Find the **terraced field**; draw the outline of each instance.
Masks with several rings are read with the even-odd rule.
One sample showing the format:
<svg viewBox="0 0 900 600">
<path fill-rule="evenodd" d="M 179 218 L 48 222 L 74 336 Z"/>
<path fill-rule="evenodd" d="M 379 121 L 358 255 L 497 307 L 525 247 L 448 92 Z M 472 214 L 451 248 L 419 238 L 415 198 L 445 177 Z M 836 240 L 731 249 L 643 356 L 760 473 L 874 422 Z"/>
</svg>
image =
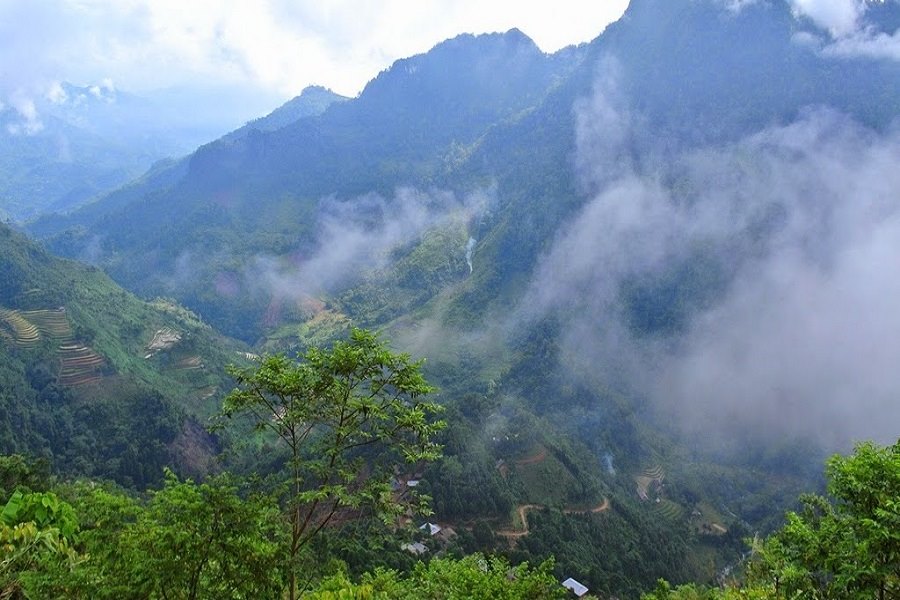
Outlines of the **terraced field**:
<svg viewBox="0 0 900 600">
<path fill-rule="evenodd" d="M 23 348 L 34 348 L 38 346 L 41 338 L 39 329 L 30 321 L 17 310 L 12 310 L 0 308 L 0 326 L 4 330 L 5 338 L 12 341 L 17 346 Z"/>
<path fill-rule="evenodd" d="M 0 308 L 0 336 L 20 348 L 31 349 L 38 346 L 43 337 L 59 344 L 54 351 L 59 360 L 58 384 L 66 386 L 76 386 L 95 382 L 102 378 L 100 369 L 105 363 L 104 358 L 92 349 L 73 340 L 73 333 L 65 308 L 21 311 L 17 310 Z"/>
<path fill-rule="evenodd" d="M 678 521 L 684 518 L 685 514 L 685 510 L 682 506 L 671 500 L 663 498 L 658 501 L 655 506 L 654 511 L 657 515 L 664 519 L 671 521 Z"/>
<path fill-rule="evenodd" d="M 664 479 L 664 472 L 661 466 L 657 465 L 646 469 L 639 475 L 635 476 L 635 480 L 637 485 L 637 495 L 643 500 L 648 500 L 651 487 L 654 483 L 658 485 L 662 483 Z"/>
<path fill-rule="evenodd" d="M 59 341 L 72 340 L 73 332 L 70 324 L 65 309 L 61 308 L 60 309 L 40 310 L 33 310 L 20 312 L 21 316 L 36 326 L 40 332 L 51 339 Z"/>
<path fill-rule="evenodd" d="M 103 377 L 99 370 L 105 363 L 105 359 L 90 348 L 76 343 L 60 344 L 59 350 L 60 362 L 60 370 L 58 381 L 61 385 L 70 386 L 84 385 L 98 381 Z"/>
</svg>

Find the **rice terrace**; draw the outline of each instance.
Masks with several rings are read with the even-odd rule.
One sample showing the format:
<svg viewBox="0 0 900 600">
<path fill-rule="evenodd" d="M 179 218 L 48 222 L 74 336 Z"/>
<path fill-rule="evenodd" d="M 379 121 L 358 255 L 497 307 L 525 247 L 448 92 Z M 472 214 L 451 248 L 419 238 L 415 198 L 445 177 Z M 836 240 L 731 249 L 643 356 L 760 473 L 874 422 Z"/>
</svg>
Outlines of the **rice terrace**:
<svg viewBox="0 0 900 600">
<path fill-rule="evenodd" d="M 99 381 L 102 377 L 101 369 L 106 363 L 103 357 L 91 348 L 76 341 L 65 308 L 49 309 L 23 311 L 12 309 L 0 308 L 0 335 L 6 342 L 23 349 L 36 349 L 44 338 L 54 344 L 54 353 L 59 360 L 57 376 L 57 382 L 61 385 L 69 387 L 79 386 Z"/>
</svg>

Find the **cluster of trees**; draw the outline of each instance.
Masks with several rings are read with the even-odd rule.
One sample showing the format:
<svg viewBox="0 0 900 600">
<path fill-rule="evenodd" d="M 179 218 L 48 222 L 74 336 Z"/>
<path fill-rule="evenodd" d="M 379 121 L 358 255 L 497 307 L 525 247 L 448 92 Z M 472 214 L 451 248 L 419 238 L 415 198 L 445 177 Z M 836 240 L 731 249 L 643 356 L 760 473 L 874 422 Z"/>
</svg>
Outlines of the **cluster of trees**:
<svg viewBox="0 0 900 600">
<path fill-rule="evenodd" d="M 526 563 L 512 568 L 503 558 L 471 555 L 461 559 L 438 559 L 416 565 L 408 574 L 381 568 L 365 574 L 355 582 L 341 569 L 318 556 L 306 561 L 298 591 L 289 589 L 293 569 L 285 549 L 290 547 L 290 530 L 283 528 L 285 516 L 270 496 L 244 493 L 229 476 L 216 477 L 202 484 L 179 480 L 169 472 L 164 486 L 143 502 L 114 489 L 82 483 L 57 486 L 54 492 L 15 492 L 7 502 L 0 525 L 0 598 L 130 599 L 275 599 L 294 594 L 314 600 L 349 599 L 483 599 L 532 600 L 565 598 L 565 592 L 554 575 L 552 560 L 532 570 Z M 22 461 L 6 457 L 1 465 L 5 477 Z"/>
<path fill-rule="evenodd" d="M 232 371 L 240 386 L 224 400 L 223 417 L 252 426 L 243 430 L 252 438 L 275 440 L 285 457 L 278 482 L 252 485 L 222 473 L 200 484 L 181 480 L 169 471 L 163 487 L 144 499 L 116 488 L 83 482 L 55 486 L 52 490 L 27 462 L 17 458 L 6 459 L 2 471 L 5 508 L 2 513 L 0 576 L 0 598 L 296 598 L 318 573 L 321 566 L 308 544 L 331 523 L 368 517 L 393 522 L 403 508 L 389 487 L 394 465 L 417 464 L 437 459 L 440 447 L 432 440 L 444 424 L 434 418 L 440 407 L 423 397 L 432 390 L 420 372 L 421 364 L 390 351 L 373 333 L 355 329 L 348 340 L 336 342 L 329 350 L 311 349 L 299 363 L 278 355 L 265 358 L 253 369 Z"/>
<path fill-rule="evenodd" d="M 435 559 L 426 564 L 420 562 L 410 574 L 403 576 L 394 571 L 377 571 L 364 575 L 359 583 L 352 583 L 342 572 L 321 583 L 317 590 L 307 595 L 310 600 L 538 600 L 564 599 L 570 596 L 553 574 L 553 561 L 547 561 L 532 570 L 526 562 L 512 568 L 505 559 L 497 557 L 487 558 L 480 554 L 473 554 L 461 559 Z"/>
<path fill-rule="evenodd" d="M 558 511 L 534 511 L 528 514 L 530 534 L 521 539 L 510 556 L 514 562 L 523 561 L 535 562 L 546 556 L 555 556 L 562 573 L 575 573 L 594 590 L 605 594 L 635 597 L 653 585 L 661 573 L 676 581 L 689 581 L 703 578 L 704 574 L 694 567 L 684 525 L 669 522 L 649 514 L 645 508 L 617 499 L 615 508 L 601 516 L 583 515 L 566 515 Z"/>
<path fill-rule="evenodd" d="M 476 554 L 407 564 L 405 571 L 380 567 L 353 577 L 317 545 L 313 554 L 292 557 L 290 551 L 294 527 L 290 507 L 281 503 L 276 495 L 261 492 L 225 473 L 198 484 L 167 473 L 163 487 L 141 498 L 110 486 L 83 481 L 49 486 L 47 465 L 13 456 L 0 458 L 0 494 L 6 503 L 0 515 L 0 598 L 179 598 L 282 598 L 290 596 L 319 600 L 344 599 L 550 599 L 566 597 L 552 558 L 531 569 L 527 563 Z M 788 514 L 786 525 L 762 542 L 756 542 L 745 570 L 744 585 L 713 588 L 692 584 L 674 587 L 662 580 L 642 600 L 678 600 L 891 599 L 900 596 L 900 442 L 885 448 L 863 443 L 851 457 L 834 456 L 828 463 L 829 497 L 805 496 L 802 511 Z M 619 592 L 635 598 L 639 591 L 629 587 Z"/>
<path fill-rule="evenodd" d="M 222 473 L 198 483 L 166 471 L 161 487 L 142 494 L 98 481 L 54 482 L 46 462 L 7 455 L 0 462 L 0 598 L 316 598 L 564 598 L 559 578 L 575 574 L 602 593 L 633 597 L 654 586 L 652 578 L 663 572 L 678 582 L 702 577 L 691 567 L 684 523 L 656 518 L 619 494 L 612 509 L 599 516 L 565 514 L 556 508 L 529 513 L 530 532 L 501 558 L 468 553 L 502 546 L 487 521 L 476 521 L 444 554 L 423 565 L 400 547 L 416 533 L 394 526 L 405 509 L 427 511 L 427 498 L 400 497 L 390 484 L 401 468 L 419 470 L 440 457 L 440 439 L 457 450 L 463 440 L 444 432 L 419 362 L 390 351 L 374 333 L 353 329 L 349 338 L 326 349 L 311 349 L 297 362 L 278 355 L 262 358 L 254 368 L 231 370 L 239 386 L 223 401 L 222 434 L 241 437 L 273 454 L 270 472 L 251 478 Z M 785 526 L 762 542 L 754 542 L 752 556 L 743 567 L 744 587 L 710 588 L 694 584 L 675 587 L 661 580 L 644 600 L 729 600 L 733 598 L 900 598 L 900 442 L 887 448 L 862 443 L 851 457 L 836 456 L 828 462 L 829 496 L 802 496 L 802 511 L 788 514 Z M 443 490 L 447 481 L 428 468 L 423 489 Z M 488 461 L 474 470 L 458 465 L 459 472 L 495 478 Z"/>
</svg>

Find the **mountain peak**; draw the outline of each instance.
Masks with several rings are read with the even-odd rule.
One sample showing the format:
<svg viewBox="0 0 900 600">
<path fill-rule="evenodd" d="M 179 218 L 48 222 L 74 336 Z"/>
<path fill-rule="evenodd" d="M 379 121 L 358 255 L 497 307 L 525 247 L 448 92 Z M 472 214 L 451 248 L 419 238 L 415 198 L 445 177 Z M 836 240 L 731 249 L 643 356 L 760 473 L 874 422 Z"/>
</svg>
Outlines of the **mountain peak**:
<svg viewBox="0 0 900 600">
<path fill-rule="evenodd" d="M 265 131 L 273 131 L 289 125 L 301 119 L 321 115 L 334 103 L 345 101 L 349 98 L 342 96 L 323 86 L 317 85 L 310 85 L 303 89 L 300 94 L 277 108 L 266 116 L 255 120 L 225 137 L 229 139 L 241 137 L 250 130 Z"/>
<path fill-rule="evenodd" d="M 56 104 L 71 103 L 75 105 L 79 105 L 89 102 L 95 102 L 100 101 L 108 103 L 115 102 L 118 95 L 118 91 L 111 80 L 104 80 L 98 84 L 79 86 L 66 81 L 53 84 L 47 94 L 47 99 Z"/>
<path fill-rule="evenodd" d="M 314 84 L 306 87 L 302 90 L 298 97 L 304 97 L 314 95 L 320 95 L 324 94 L 328 95 L 337 96 L 337 94 L 330 89 L 326 87 L 319 85 Z"/>
<path fill-rule="evenodd" d="M 510 29 L 502 35 L 504 38 L 509 40 L 522 42 L 525 43 L 534 43 L 532 39 L 526 34 L 519 29 L 514 27 Z"/>
</svg>

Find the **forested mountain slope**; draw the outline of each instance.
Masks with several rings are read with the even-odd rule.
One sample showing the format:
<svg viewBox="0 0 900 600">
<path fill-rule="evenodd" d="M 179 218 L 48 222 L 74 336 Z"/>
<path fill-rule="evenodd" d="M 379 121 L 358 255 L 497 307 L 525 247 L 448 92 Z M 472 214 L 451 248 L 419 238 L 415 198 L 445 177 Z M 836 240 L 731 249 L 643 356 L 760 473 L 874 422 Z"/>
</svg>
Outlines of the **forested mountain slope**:
<svg viewBox="0 0 900 600">
<path fill-rule="evenodd" d="M 98 269 L 56 258 L 7 227 L 0 225 L 0 397 L 4 416 L 0 438 L 0 447 L 4 453 L 21 452 L 50 459 L 56 469 L 68 473 L 110 478 L 139 487 L 161 480 L 163 466 L 170 465 L 187 472 L 206 472 L 216 447 L 203 427 L 229 384 L 224 373 L 224 364 L 243 362 L 238 345 L 215 333 L 186 310 L 169 300 L 143 302 L 116 285 Z"/>
<path fill-rule="evenodd" d="M 53 248 L 70 256 L 89 258 L 83 251 L 96 248 L 90 255 L 122 281 L 143 293 L 163 293 L 193 298 L 193 308 L 217 325 L 251 341 L 259 336 L 259 321 L 269 301 L 243 286 L 239 307 L 209 292 L 207 284 L 218 276 L 241 279 L 257 255 L 307 252 L 312 244 L 321 197 L 333 195 L 340 200 L 371 192 L 392 193 L 395 187 L 410 184 L 425 185 L 462 160 L 473 143 L 497 122 L 512 118 L 540 102 L 549 87 L 562 79 L 578 63 L 581 52 L 573 49 L 548 57 L 518 30 L 501 35 L 463 36 L 441 44 L 428 54 L 400 61 L 371 82 L 358 98 L 329 107 L 321 117 L 302 119 L 278 130 L 226 138 L 201 148 L 191 157 L 183 175 L 159 188 L 151 182 L 144 190 L 131 189 L 128 202 L 120 205 L 115 194 L 71 218 L 80 228 L 59 237 Z M 190 265 L 193 283 L 169 280 L 177 264 Z M 46 234 L 50 229 L 40 222 L 33 229 Z M 141 245 L 142 259 L 130 253 Z M 113 247 L 120 267 L 111 264 Z M 104 210 L 105 203 L 116 203 L 113 211 Z"/>
</svg>

